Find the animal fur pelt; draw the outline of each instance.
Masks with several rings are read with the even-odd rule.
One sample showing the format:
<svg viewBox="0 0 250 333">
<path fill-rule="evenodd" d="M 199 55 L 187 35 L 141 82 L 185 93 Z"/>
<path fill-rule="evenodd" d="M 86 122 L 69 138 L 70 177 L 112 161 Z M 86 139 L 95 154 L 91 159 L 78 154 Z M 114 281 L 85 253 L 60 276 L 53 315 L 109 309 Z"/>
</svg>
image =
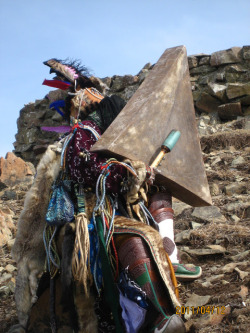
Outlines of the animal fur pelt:
<svg viewBox="0 0 250 333">
<path fill-rule="evenodd" d="M 148 246 L 150 250 L 153 259 L 157 265 L 158 270 L 163 281 L 165 285 L 167 291 L 169 295 L 174 313 L 176 306 L 180 306 L 180 303 L 175 293 L 175 290 L 171 279 L 171 275 L 169 265 L 166 258 L 166 253 L 163 246 L 162 239 L 157 231 L 150 226 L 137 221 L 138 220 L 129 219 L 125 217 L 121 216 L 115 216 L 115 223 L 114 234 L 131 234 L 136 235 L 142 237 Z"/>
<path fill-rule="evenodd" d="M 15 294 L 15 298 L 19 323 L 22 327 L 26 327 L 31 307 L 35 302 L 37 297 L 36 294 L 38 284 L 38 280 L 44 270 L 45 256 L 45 252 L 43 242 L 43 231 L 45 224 L 45 215 L 47 210 L 51 187 L 54 181 L 58 176 L 60 168 L 60 155 L 62 147 L 62 142 L 58 142 L 48 147 L 37 168 L 37 174 L 32 186 L 25 197 L 24 207 L 18 222 L 16 239 L 12 249 L 12 255 L 17 264 L 17 273 Z M 19 332 L 18 329 L 12 332 Z"/>
</svg>

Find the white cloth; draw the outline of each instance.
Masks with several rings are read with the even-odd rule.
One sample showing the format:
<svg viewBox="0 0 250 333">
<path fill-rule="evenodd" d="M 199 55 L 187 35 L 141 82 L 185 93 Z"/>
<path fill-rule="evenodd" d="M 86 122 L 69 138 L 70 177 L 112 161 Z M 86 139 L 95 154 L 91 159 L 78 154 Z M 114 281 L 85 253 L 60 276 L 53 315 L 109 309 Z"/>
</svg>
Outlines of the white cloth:
<svg viewBox="0 0 250 333">
<path fill-rule="evenodd" d="M 169 257 L 172 263 L 179 263 L 179 261 L 177 257 L 178 252 L 174 239 L 174 223 L 173 219 L 165 219 L 158 224 L 159 228 L 159 232 L 162 238 L 166 237 L 170 239 L 175 245 L 174 251 L 173 252 Z"/>
</svg>

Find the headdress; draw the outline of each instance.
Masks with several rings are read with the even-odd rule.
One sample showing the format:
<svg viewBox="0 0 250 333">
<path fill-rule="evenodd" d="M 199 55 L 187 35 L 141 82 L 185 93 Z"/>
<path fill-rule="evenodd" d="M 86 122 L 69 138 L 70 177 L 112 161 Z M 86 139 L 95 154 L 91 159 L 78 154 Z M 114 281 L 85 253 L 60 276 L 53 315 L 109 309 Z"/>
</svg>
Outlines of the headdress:
<svg viewBox="0 0 250 333">
<path fill-rule="evenodd" d="M 94 77 L 90 77 L 89 71 L 86 67 L 81 65 L 79 61 L 60 60 L 53 57 L 52 59 L 45 61 L 44 64 L 50 67 L 50 73 L 54 73 L 57 75 L 51 80 L 44 80 L 42 84 L 63 90 L 68 91 L 68 97 L 64 100 L 57 101 L 50 104 L 50 108 L 53 108 L 65 118 L 68 119 L 71 112 L 75 117 L 79 117 L 79 113 L 83 112 L 80 116 L 85 118 L 88 113 L 92 112 L 92 108 L 87 107 L 99 103 L 104 97 L 97 89 L 98 79 Z"/>
</svg>

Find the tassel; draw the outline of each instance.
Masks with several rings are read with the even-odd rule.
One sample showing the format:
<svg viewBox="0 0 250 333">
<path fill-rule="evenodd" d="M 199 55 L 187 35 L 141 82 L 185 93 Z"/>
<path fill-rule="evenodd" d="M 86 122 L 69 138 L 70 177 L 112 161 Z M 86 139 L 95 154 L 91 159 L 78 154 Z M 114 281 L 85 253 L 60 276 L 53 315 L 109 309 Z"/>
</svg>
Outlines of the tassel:
<svg viewBox="0 0 250 333">
<path fill-rule="evenodd" d="M 74 251 L 72 263 L 72 269 L 73 275 L 75 280 L 79 281 L 83 286 L 86 295 L 89 296 L 88 283 L 88 278 L 91 279 L 90 268 L 90 261 L 89 257 L 90 251 L 89 235 L 88 228 L 88 221 L 85 213 L 78 213 L 76 220 L 76 233 Z"/>
</svg>

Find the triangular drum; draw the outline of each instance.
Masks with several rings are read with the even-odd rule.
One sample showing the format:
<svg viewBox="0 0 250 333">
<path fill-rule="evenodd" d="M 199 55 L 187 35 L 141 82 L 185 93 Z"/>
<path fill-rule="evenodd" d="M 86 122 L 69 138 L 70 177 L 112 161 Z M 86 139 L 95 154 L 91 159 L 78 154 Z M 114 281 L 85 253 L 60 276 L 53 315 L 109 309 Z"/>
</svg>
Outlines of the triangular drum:
<svg viewBox="0 0 250 333">
<path fill-rule="evenodd" d="M 186 49 L 183 45 L 165 51 L 147 77 L 118 116 L 104 133 L 99 141 L 93 146 L 92 151 L 99 151 L 112 156 L 140 160 L 150 165 L 158 154 L 165 139 L 172 130 L 180 131 L 181 135 L 174 148 L 165 157 L 158 168 L 162 172 L 156 175 L 155 184 L 164 186 L 178 199 L 192 206 L 204 206 L 211 205 L 211 198 L 204 166 L 196 122 L 192 95 Z"/>
</svg>

